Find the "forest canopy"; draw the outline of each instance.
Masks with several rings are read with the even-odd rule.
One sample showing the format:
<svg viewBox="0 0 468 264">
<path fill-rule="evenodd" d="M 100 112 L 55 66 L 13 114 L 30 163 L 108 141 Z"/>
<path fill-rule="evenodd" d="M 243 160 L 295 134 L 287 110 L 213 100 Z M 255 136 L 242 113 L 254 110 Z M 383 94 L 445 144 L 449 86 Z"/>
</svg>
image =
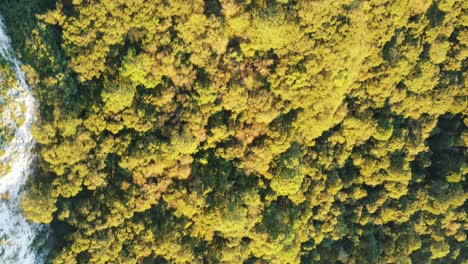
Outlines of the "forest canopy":
<svg viewBox="0 0 468 264">
<path fill-rule="evenodd" d="M 46 0 L 3 0 L 0 8 L 29 82 L 40 105 L 38 120 L 32 131 L 37 144 L 37 167 L 20 202 L 29 221 L 50 224 L 54 241 L 49 259 L 53 263 L 468 263 L 467 181 L 468 108 L 467 104 L 468 2 L 460 0 L 203 0 Z"/>
</svg>

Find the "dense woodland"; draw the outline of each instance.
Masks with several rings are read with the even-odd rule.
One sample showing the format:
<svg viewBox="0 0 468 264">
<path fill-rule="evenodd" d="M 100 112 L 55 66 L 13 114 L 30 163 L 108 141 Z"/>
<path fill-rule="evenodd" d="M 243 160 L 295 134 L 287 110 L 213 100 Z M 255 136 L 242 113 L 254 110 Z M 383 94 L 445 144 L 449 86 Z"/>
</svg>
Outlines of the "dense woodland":
<svg viewBox="0 0 468 264">
<path fill-rule="evenodd" d="M 52 232 L 50 263 L 357 263 L 468 263 L 467 171 L 468 115 L 467 101 L 468 1 L 458 0 L 204 0 L 1 0 L 0 8 L 41 110 L 33 130 L 38 155 L 36 172 L 20 202 L 25 214 L 31 221 L 50 224 Z"/>
</svg>

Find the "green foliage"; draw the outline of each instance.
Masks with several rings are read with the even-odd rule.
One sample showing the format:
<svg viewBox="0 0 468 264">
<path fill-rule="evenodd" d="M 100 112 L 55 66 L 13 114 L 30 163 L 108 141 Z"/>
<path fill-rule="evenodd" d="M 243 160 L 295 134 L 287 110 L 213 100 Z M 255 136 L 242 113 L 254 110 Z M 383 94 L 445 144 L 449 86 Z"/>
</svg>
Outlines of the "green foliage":
<svg viewBox="0 0 468 264">
<path fill-rule="evenodd" d="M 280 160 L 278 165 L 273 166 L 273 177 L 271 181 L 270 186 L 278 195 L 286 196 L 295 194 L 300 188 L 302 184 L 303 180 L 306 175 L 304 163 L 302 159 L 302 154 L 297 144 L 293 144 L 291 148 L 284 154 L 279 158 Z"/>
<path fill-rule="evenodd" d="M 121 73 L 120 73 L 123 77 L 128 78 L 136 85 L 141 85 L 148 88 L 152 88 L 161 82 L 162 75 L 155 78 L 151 76 L 149 76 L 152 71 L 151 69 L 153 64 L 151 58 L 144 54 L 136 55 L 134 50 L 129 50 L 129 52 L 123 60 L 122 64 Z"/>
<path fill-rule="evenodd" d="M 466 4 L 460 0 L 440 1 L 308 1 L 223 0 L 215 1 L 152 0 L 120 1 L 109 0 L 93 1 L 8 1 L 0 7 L 14 36 L 13 40 L 25 64 L 25 71 L 40 103 L 39 121 L 32 129 L 39 153 L 37 174 L 32 179 L 22 201 L 23 211 L 31 221 L 51 224 L 57 235 L 50 261 L 54 263 L 327 263 L 461 263 L 466 259 L 466 177 L 467 111 L 466 66 L 468 35 L 465 24 Z M 33 12 L 16 30 L 14 11 L 23 9 Z"/>
<path fill-rule="evenodd" d="M 116 82 L 106 80 L 103 85 L 103 89 L 101 93 L 102 100 L 104 104 L 104 111 L 109 114 L 116 114 L 128 107 L 130 107 L 133 101 L 136 90 L 134 86 L 129 82 L 124 80 L 120 80 Z"/>
</svg>

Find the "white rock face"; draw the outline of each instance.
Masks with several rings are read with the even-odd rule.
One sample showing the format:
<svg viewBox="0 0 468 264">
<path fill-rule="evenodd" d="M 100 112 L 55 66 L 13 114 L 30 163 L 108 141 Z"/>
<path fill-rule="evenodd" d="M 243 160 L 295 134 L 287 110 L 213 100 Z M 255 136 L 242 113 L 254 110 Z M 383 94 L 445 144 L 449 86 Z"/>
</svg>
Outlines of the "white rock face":
<svg viewBox="0 0 468 264">
<path fill-rule="evenodd" d="M 17 83 L 16 87 L 10 87 L 5 98 L 0 98 L 0 103 L 8 103 L 1 116 L 0 126 L 7 126 L 12 133 L 13 137 L 5 142 L 0 142 L 0 147 L 4 150 L 0 152 L 0 168 L 9 168 L 0 171 L 0 218 L 0 263 L 16 263 L 20 264 L 39 263 L 44 263 L 43 253 L 39 253 L 38 247 L 43 243 L 39 241 L 45 241 L 46 227 L 29 222 L 24 217 L 19 206 L 19 197 L 28 176 L 31 172 L 32 163 L 34 159 L 33 150 L 35 143 L 31 133 L 31 127 L 36 116 L 37 105 L 32 95 L 31 88 L 27 85 L 24 73 L 21 69 L 21 63 L 13 54 L 10 38 L 6 35 L 4 25 L 0 16 L 0 56 L 2 60 L 7 62 L 16 75 Z"/>
</svg>

